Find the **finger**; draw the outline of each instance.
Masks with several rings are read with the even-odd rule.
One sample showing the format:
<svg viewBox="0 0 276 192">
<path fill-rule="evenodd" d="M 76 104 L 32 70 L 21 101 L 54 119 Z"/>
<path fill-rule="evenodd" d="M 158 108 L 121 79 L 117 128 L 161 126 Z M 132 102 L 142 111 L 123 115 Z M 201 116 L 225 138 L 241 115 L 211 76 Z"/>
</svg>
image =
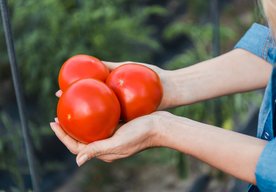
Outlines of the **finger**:
<svg viewBox="0 0 276 192">
<path fill-rule="evenodd" d="M 76 162 L 78 166 L 80 166 L 84 164 L 88 160 L 98 156 L 103 155 L 108 153 L 108 151 L 112 151 L 112 146 L 114 146 L 110 143 L 112 143 L 111 139 L 107 139 L 105 140 L 97 141 L 88 145 L 81 150 L 78 154 L 76 158 Z"/>
<path fill-rule="evenodd" d="M 59 121 L 57 117 L 54 118 L 55 122 L 59 124 Z"/>
<path fill-rule="evenodd" d="M 58 97 L 61 97 L 62 93 L 62 92 L 63 91 L 59 90 L 54 94 Z"/>
<path fill-rule="evenodd" d="M 117 154 L 113 153 L 114 154 L 110 153 L 112 154 L 101 155 L 97 157 L 99 159 L 106 162 L 110 163 L 116 160 L 121 159 L 128 157 L 128 155 L 126 154 L 119 154 L 115 153 Z"/>
<path fill-rule="evenodd" d="M 98 159 L 105 162 L 110 163 L 114 161 L 115 160 L 104 157 L 100 156 L 96 158 Z"/>
<path fill-rule="evenodd" d="M 68 134 L 66 134 L 63 130 L 57 123 L 52 122 L 51 121 L 50 126 L 54 132 L 55 134 L 58 138 L 68 149 L 71 153 L 76 154 L 78 153 L 80 149 L 79 148 L 78 143 L 75 139 L 71 138 Z"/>
<path fill-rule="evenodd" d="M 148 64 L 139 62 L 128 61 L 122 62 L 117 62 L 101 61 L 111 70 L 113 70 L 118 67 L 125 64 L 129 64 L 131 63 L 142 65 L 147 67 L 158 73 L 161 73 L 162 70 L 158 67 L 156 67 L 156 66 L 152 64 Z"/>
<path fill-rule="evenodd" d="M 126 62 L 115 62 L 101 61 L 111 70 L 112 70 L 119 66 L 128 63 Z"/>
</svg>

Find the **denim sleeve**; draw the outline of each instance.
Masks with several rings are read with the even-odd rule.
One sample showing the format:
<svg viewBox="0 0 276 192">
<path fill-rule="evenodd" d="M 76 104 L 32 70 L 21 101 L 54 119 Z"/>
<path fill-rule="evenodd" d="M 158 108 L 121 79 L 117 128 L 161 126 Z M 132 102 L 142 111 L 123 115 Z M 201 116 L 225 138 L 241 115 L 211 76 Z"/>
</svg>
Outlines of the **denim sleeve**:
<svg viewBox="0 0 276 192">
<path fill-rule="evenodd" d="M 255 171 L 257 185 L 261 192 L 275 192 L 276 188 L 276 163 L 275 165 L 276 159 L 276 140 L 274 137 L 274 139 L 268 142 L 263 151 L 258 161 L 256 168 L 256 173 Z"/>
<path fill-rule="evenodd" d="M 273 50 L 270 49 L 275 48 L 275 43 L 272 37 L 271 32 L 268 27 L 255 23 L 254 23 L 241 39 L 239 41 L 235 46 L 235 48 L 240 48 L 250 52 L 251 53 L 257 56 L 262 58 L 270 63 L 273 63 L 272 58 L 270 58 L 270 56 L 269 52 Z"/>
</svg>

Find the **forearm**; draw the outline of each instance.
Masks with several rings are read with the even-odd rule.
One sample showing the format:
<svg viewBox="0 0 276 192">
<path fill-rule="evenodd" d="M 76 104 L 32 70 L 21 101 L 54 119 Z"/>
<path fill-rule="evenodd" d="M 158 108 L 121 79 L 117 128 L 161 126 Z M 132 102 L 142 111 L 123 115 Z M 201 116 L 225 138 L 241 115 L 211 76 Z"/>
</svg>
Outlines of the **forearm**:
<svg viewBox="0 0 276 192">
<path fill-rule="evenodd" d="M 234 93 L 253 90 L 265 87 L 268 81 L 272 69 L 271 65 L 262 59 L 246 51 L 239 49 L 237 49 L 213 59 L 208 60 L 192 66 L 174 71 L 170 71 L 166 73 L 166 78 L 168 81 L 163 82 L 169 84 L 167 93 L 172 93 L 172 95 L 165 95 L 171 102 L 168 107 L 191 104 L 200 101 Z"/>
<path fill-rule="evenodd" d="M 245 181 L 255 184 L 255 170 L 258 159 L 262 151 L 266 144 L 266 141 L 245 135 L 231 131 L 226 130 L 194 121 L 185 118 L 174 116 L 170 114 L 166 114 L 166 117 L 163 117 L 160 124 L 161 128 L 157 137 L 157 142 L 159 145 L 175 149 L 182 152 L 193 156 L 225 172 Z"/>
</svg>

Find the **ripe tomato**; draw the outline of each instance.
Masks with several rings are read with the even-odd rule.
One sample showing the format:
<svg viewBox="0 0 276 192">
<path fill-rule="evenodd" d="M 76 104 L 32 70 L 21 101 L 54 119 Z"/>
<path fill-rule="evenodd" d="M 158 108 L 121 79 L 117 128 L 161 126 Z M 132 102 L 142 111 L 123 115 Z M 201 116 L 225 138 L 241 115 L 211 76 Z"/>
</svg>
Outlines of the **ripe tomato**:
<svg viewBox="0 0 276 192">
<path fill-rule="evenodd" d="M 77 55 L 68 59 L 62 66 L 60 70 L 58 79 L 60 90 L 65 91 L 68 86 L 74 82 L 81 79 L 89 78 L 93 78 L 104 82 L 109 74 L 109 71 L 107 67 L 98 59 L 94 57 L 87 55 Z"/>
<path fill-rule="evenodd" d="M 68 134 L 75 139 L 81 142 L 85 143 L 89 143 L 98 140 L 104 139 L 110 137 L 114 132 L 119 120 L 120 116 L 120 105 L 118 100 L 116 96 L 113 91 L 102 82 L 92 79 L 84 79 L 76 82 L 71 85 L 62 95 L 59 100 L 57 108 L 57 115 L 61 126 L 64 130 Z"/>
<path fill-rule="evenodd" d="M 161 101 L 163 95 L 163 91 L 159 76 L 155 72 L 149 68 L 145 66 L 136 64 L 126 64 L 117 68 L 111 72 L 107 79 L 106 84 L 114 91 L 118 98 L 121 105 L 122 115 L 125 121 L 129 121 L 137 117 L 151 113 L 157 109 Z"/>
</svg>

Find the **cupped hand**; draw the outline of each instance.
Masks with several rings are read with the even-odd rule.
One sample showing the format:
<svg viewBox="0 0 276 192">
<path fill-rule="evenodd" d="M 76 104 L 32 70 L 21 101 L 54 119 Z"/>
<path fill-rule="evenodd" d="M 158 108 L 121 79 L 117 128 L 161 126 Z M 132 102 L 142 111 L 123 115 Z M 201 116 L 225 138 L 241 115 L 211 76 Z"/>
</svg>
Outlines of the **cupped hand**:
<svg viewBox="0 0 276 192">
<path fill-rule="evenodd" d="M 137 118 L 123 125 L 117 130 L 113 136 L 107 139 L 94 142 L 87 145 L 79 142 L 74 139 L 67 134 L 63 130 L 60 126 L 56 118 L 56 122 L 50 123 L 51 127 L 57 136 L 61 141 L 73 154 L 77 155 L 76 162 L 80 166 L 88 160 L 95 157 L 104 161 L 109 162 L 118 159 L 127 157 L 140 151 L 150 147 L 159 146 L 160 139 L 158 139 L 158 135 L 162 126 L 161 119 L 164 119 L 164 115 L 167 116 L 167 112 L 158 111 L 148 115 Z M 143 65 L 148 67 L 155 71 L 159 76 L 161 80 L 163 87 L 163 97 L 160 105 L 159 110 L 167 108 L 172 107 L 173 98 L 174 96 L 173 83 L 170 76 L 170 71 L 164 70 L 156 66 L 148 64 L 133 62 L 129 61 L 125 62 L 109 62 L 105 61 L 103 62 L 111 71 L 120 66 L 124 64 L 131 63 L 135 63 Z M 56 96 L 59 97 L 62 95 L 62 91 L 60 90 L 56 92 Z"/>
<path fill-rule="evenodd" d="M 83 164 L 88 160 L 92 158 L 97 158 L 106 162 L 111 162 L 117 159 L 125 158 L 145 149 L 148 148 L 160 145 L 158 135 L 161 129 L 161 125 L 160 120 L 163 119 L 167 112 L 155 112 L 155 113 L 137 118 L 123 125 L 115 132 L 113 136 L 107 139 L 102 140 L 93 142 L 89 144 L 84 144 L 77 141 L 64 132 L 60 126 L 56 118 L 56 122 L 49 123 L 56 135 L 60 140 L 73 154 L 77 155 L 76 161 L 79 167 Z"/>
</svg>

